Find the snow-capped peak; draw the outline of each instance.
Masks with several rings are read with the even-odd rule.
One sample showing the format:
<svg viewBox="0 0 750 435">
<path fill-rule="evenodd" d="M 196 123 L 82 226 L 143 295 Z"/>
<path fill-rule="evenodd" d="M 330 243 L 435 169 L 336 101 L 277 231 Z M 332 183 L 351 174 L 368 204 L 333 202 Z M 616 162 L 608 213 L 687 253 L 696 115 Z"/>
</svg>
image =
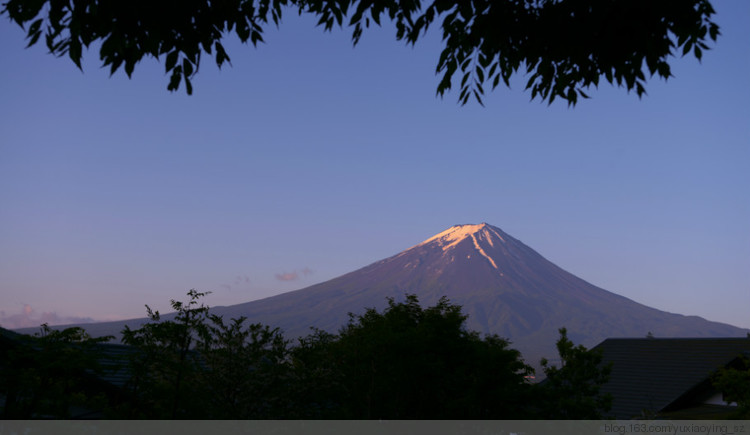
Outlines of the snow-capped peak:
<svg viewBox="0 0 750 435">
<path fill-rule="evenodd" d="M 443 251 L 448 250 L 463 240 L 468 238 L 472 238 L 476 241 L 477 238 L 487 240 L 490 246 L 494 246 L 492 239 L 496 237 L 503 241 L 502 237 L 495 228 L 485 223 L 480 224 L 475 224 L 455 225 L 440 233 L 439 233 L 416 246 L 424 245 L 429 243 L 436 242 L 440 245 Z"/>
<path fill-rule="evenodd" d="M 462 225 L 455 225 L 442 232 L 439 233 L 421 243 L 420 245 L 427 244 L 436 241 L 441 245 L 444 251 L 459 243 L 460 241 L 469 237 L 473 234 L 479 231 L 488 224 L 483 223 L 476 225 L 472 224 Z"/>
<path fill-rule="evenodd" d="M 455 225 L 415 246 L 417 247 L 433 243 L 437 243 L 444 253 L 450 250 L 464 240 L 471 239 L 474 249 L 491 264 L 493 268 L 498 269 L 496 262 L 483 248 L 479 241 L 485 242 L 491 247 L 495 247 L 494 240 L 498 238 L 501 242 L 505 242 L 499 230 L 485 223 L 473 224 Z"/>
</svg>

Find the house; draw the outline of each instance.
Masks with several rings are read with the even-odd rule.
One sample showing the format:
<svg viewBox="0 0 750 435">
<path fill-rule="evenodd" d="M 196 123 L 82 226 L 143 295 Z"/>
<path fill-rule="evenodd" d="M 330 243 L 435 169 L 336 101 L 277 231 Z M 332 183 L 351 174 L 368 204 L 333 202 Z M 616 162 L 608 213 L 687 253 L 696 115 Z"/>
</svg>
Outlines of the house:
<svg viewBox="0 0 750 435">
<path fill-rule="evenodd" d="M 609 381 L 601 387 L 601 392 L 611 394 L 613 398 L 612 407 L 607 416 L 619 419 L 645 418 L 704 419 L 719 419 L 728 417 L 737 409 L 735 404 L 729 404 L 724 401 L 720 392 L 712 386 L 711 377 L 719 369 L 725 367 L 739 367 L 742 358 L 750 357 L 750 337 L 743 338 L 613 338 L 605 340 L 594 348 L 602 351 L 604 363 L 613 363 Z"/>
</svg>

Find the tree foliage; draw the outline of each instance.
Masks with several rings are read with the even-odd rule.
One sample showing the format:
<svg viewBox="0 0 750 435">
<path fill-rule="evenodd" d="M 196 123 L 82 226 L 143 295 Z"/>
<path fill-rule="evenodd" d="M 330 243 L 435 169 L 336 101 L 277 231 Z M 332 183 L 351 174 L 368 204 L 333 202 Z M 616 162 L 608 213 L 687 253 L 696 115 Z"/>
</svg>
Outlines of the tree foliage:
<svg viewBox="0 0 750 435">
<path fill-rule="evenodd" d="M 147 307 L 150 321 L 135 329 L 125 328 L 122 341 L 129 346 L 123 362 L 127 380 L 123 390 L 102 397 L 100 389 L 86 389 L 82 377 L 97 374 L 98 355 L 85 350 L 105 339 L 91 339 L 79 327 L 57 332 L 44 327 L 42 337 L 31 338 L 31 346 L 4 347 L 0 392 L 7 398 L 3 416 L 13 418 L 68 417 L 71 405 L 89 406 L 106 411 L 105 417 L 121 419 L 461 419 L 593 418 L 602 407 L 597 387 L 605 377 L 598 358 L 580 346 L 574 347 L 562 330 L 558 347 L 565 366 L 545 369 L 549 381 L 537 386 L 526 381 L 532 370 L 508 341 L 492 334 L 481 338 L 477 332 L 467 330 L 461 307 L 442 297 L 434 306 L 423 308 L 415 295 L 407 295 L 401 303 L 390 298 L 385 310 L 366 309 L 362 315 L 353 315 L 337 335 L 317 329 L 291 346 L 279 329 L 248 321 L 243 317 L 226 322 L 199 301 L 207 294 L 191 289 L 188 302 L 170 301 L 175 312 L 168 319 Z"/>
<path fill-rule="evenodd" d="M 708 0 L 487 0 L 454 1 L 436 0 L 424 3 L 419 0 L 230 0 L 218 2 L 206 0 L 154 1 L 146 0 L 115 1 L 93 0 L 6 0 L 1 12 L 26 30 L 29 46 L 36 44 L 43 36 L 49 51 L 56 56 L 68 56 L 80 69 L 83 49 L 98 41 L 100 60 L 113 74 L 122 66 L 129 77 L 143 57 L 162 59 L 169 77 L 168 90 L 177 90 L 183 80 L 188 94 L 193 90 L 191 80 L 198 71 L 203 54 L 213 57 L 219 67 L 231 60 L 221 41 L 232 32 L 243 42 L 262 43 L 264 28 L 271 23 L 279 27 L 283 10 L 292 8 L 300 14 L 313 14 L 325 30 L 348 25 L 352 30 L 352 40 L 356 44 L 369 26 L 390 19 L 395 25 L 397 39 L 413 45 L 437 20 L 441 24 L 444 46 L 437 63 L 436 72 L 442 76 L 436 91 L 440 96 L 453 87 L 455 77 L 460 76 L 459 102 L 465 105 L 471 96 L 480 103 L 487 88 L 495 89 L 501 82 L 509 87 L 512 74 L 526 73 L 532 98 L 538 97 L 550 103 L 558 97 L 574 106 L 579 97 L 588 98 L 587 91 L 592 85 L 597 88 L 601 79 L 636 92 L 639 97 L 645 93 L 646 74 L 666 79 L 671 76 L 670 58 L 691 53 L 700 61 L 709 41 L 716 41 L 720 28 L 712 20 L 714 9 Z"/>
<path fill-rule="evenodd" d="M 381 313 L 373 308 L 358 316 L 351 315 L 348 325 L 341 330 L 338 339 L 328 343 L 334 357 L 335 371 L 339 377 L 338 383 L 343 385 L 338 418 L 361 419 L 416 419 L 505 418 L 517 417 L 524 388 L 524 376 L 533 370 L 522 362 L 520 352 L 509 348 L 509 342 L 493 335 L 480 340 L 478 333 L 467 331 L 464 327 L 466 316 L 461 313 L 461 307 L 443 298 L 434 306 L 422 309 L 416 295 L 407 295 L 404 302 L 397 303 L 392 299 L 388 299 L 388 307 Z"/>
<path fill-rule="evenodd" d="M 729 403 L 733 402 L 737 404 L 737 411 L 733 417 L 744 419 L 750 418 L 750 358 L 745 357 L 738 359 L 735 365 L 719 369 L 714 375 L 712 379 L 714 386 L 722 392 L 724 400 Z"/>
<path fill-rule="evenodd" d="M 174 320 L 162 321 L 159 311 L 154 311 L 146 304 L 148 316 L 151 321 L 136 329 L 124 326 L 122 342 L 137 350 L 130 356 L 131 377 L 127 387 L 132 396 L 140 399 L 130 402 L 117 412 L 126 414 L 128 418 L 165 418 L 174 419 L 202 413 L 202 406 L 195 401 L 202 395 L 196 380 L 202 368 L 202 363 L 193 349 L 197 341 L 204 340 L 208 333 L 206 322 L 209 308 L 202 304 L 198 305 L 198 300 L 207 294 L 191 290 L 187 293 L 190 299 L 187 303 L 171 300 L 171 307 L 177 312 Z"/>
<path fill-rule="evenodd" d="M 189 290 L 189 302 L 170 301 L 176 314 L 173 320 L 166 320 L 147 306 L 150 322 L 135 330 L 126 327 L 123 333 L 123 342 L 136 348 L 130 363 L 132 374 L 129 389 L 135 399 L 123 404 L 117 412 L 128 418 L 234 418 L 253 419 L 279 417 L 288 403 L 284 394 L 288 352 L 287 343 L 279 331 L 260 324 L 246 324 L 246 318 L 233 319 L 227 325 L 221 316 L 211 314 L 208 307 L 198 301 L 209 293 Z"/>
<path fill-rule="evenodd" d="M 576 346 L 568 339 L 566 328 L 559 329 L 560 337 L 556 345 L 561 361 L 560 367 L 551 364 L 545 358 L 541 362 L 546 378 L 545 382 L 540 385 L 540 413 L 550 419 L 601 419 L 611 407 L 612 397 L 608 394 L 600 393 L 601 386 L 607 382 L 611 369 L 611 364 L 603 364 L 603 353 L 586 349 L 583 345 Z"/>
<path fill-rule="evenodd" d="M 55 418 L 70 418 L 73 407 L 87 407 L 100 408 L 107 400 L 92 384 L 96 383 L 96 375 L 100 374 L 102 369 L 99 363 L 100 351 L 98 344 L 108 341 L 113 337 L 92 338 L 80 327 L 67 328 L 61 331 L 53 330 L 45 322 L 34 336 L 22 336 L 10 347 L 2 352 L 0 366 L 0 397 L 4 396 L 1 415 L 3 419 Z"/>
<path fill-rule="evenodd" d="M 332 347 L 337 346 L 338 335 L 333 334 L 314 328 L 312 333 L 303 338 L 291 349 L 291 366 L 294 382 L 290 383 L 289 397 L 293 398 L 293 406 L 286 418 L 323 419 L 345 418 L 345 414 L 342 409 L 343 392 L 347 391 L 347 387 L 338 362 L 338 356 L 332 351 Z"/>
<path fill-rule="evenodd" d="M 197 349 L 206 365 L 197 382 L 204 386 L 206 401 L 205 411 L 210 418 L 231 419 L 270 419 L 289 415 L 294 408 L 288 393 L 290 385 L 293 381 L 290 368 L 288 343 L 279 330 L 259 323 L 246 324 L 247 318 L 232 319 L 227 326 L 220 316 L 210 315 L 210 335 Z"/>
</svg>

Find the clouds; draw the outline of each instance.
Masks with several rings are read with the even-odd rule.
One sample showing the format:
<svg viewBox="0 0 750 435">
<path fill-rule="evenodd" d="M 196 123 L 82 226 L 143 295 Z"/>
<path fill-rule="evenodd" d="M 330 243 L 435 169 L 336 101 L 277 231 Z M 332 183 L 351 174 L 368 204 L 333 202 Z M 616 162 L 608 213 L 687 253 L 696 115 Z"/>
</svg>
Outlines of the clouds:
<svg viewBox="0 0 750 435">
<path fill-rule="evenodd" d="M 221 288 L 227 291 L 231 291 L 231 290 L 240 288 L 244 286 L 250 286 L 250 279 L 248 275 L 236 275 L 234 279 L 231 284 L 225 283 L 220 285 Z"/>
<path fill-rule="evenodd" d="M 250 276 L 246 274 L 238 274 L 232 279 L 228 279 L 215 287 L 225 293 L 246 293 L 250 292 L 254 294 L 260 291 L 267 291 L 274 286 L 269 282 L 270 276 L 265 280 L 261 278 L 255 277 L 251 280 Z M 309 267 L 306 266 L 300 269 L 288 269 L 272 275 L 276 282 L 289 283 L 301 280 L 316 273 Z"/>
<path fill-rule="evenodd" d="M 315 272 L 308 267 L 306 267 L 300 271 L 295 270 L 291 272 L 287 272 L 279 273 L 275 274 L 276 279 L 283 282 L 295 281 L 300 278 L 300 274 L 305 277 L 311 275 Z"/>
<path fill-rule="evenodd" d="M 29 304 L 25 304 L 19 314 L 8 314 L 4 311 L 0 311 L 0 326 L 9 329 L 36 327 L 44 323 L 52 325 L 90 323 L 94 322 L 94 319 L 86 317 L 65 316 L 59 315 L 55 312 L 47 312 L 37 313 Z"/>
<path fill-rule="evenodd" d="M 276 274 L 275 275 L 276 279 L 280 281 L 294 281 L 298 279 L 299 277 L 298 273 L 296 271 L 292 272 L 287 272 Z"/>
</svg>

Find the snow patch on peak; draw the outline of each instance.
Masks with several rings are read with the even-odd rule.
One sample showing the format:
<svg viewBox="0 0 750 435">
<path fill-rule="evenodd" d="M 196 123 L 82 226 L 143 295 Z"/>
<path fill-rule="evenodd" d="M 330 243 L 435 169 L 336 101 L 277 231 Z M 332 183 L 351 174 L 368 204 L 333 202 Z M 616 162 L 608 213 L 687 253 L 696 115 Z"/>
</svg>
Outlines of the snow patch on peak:
<svg viewBox="0 0 750 435">
<path fill-rule="evenodd" d="M 465 225 L 455 225 L 444 231 L 426 240 L 419 245 L 418 246 L 424 245 L 435 241 L 439 243 L 443 251 L 450 249 L 461 241 L 472 236 L 487 226 L 486 223 L 475 225 L 471 224 Z"/>
<path fill-rule="evenodd" d="M 486 253 L 479 244 L 474 234 L 472 234 L 471 237 L 474 243 L 475 249 L 490 262 L 495 269 L 498 269 L 498 267 L 494 260 L 488 255 Z M 491 238 L 487 238 L 489 239 L 491 245 Z"/>
<path fill-rule="evenodd" d="M 501 241 L 505 242 L 505 239 L 500 235 L 496 229 L 488 225 L 487 224 L 487 229 L 486 227 L 485 231 L 489 231 L 491 232 L 498 237 Z M 487 238 L 490 242 L 491 246 L 495 246 L 492 243 L 492 238 L 491 236 Z"/>
<path fill-rule="evenodd" d="M 494 247 L 494 239 L 496 238 L 503 242 L 505 242 L 499 231 L 485 222 L 480 224 L 473 224 L 455 225 L 440 233 L 433 236 L 416 246 L 420 246 L 435 242 L 440 246 L 443 251 L 447 251 L 465 239 L 472 238 L 475 246 L 479 251 L 479 241 L 485 241 L 492 247 Z"/>
</svg>

